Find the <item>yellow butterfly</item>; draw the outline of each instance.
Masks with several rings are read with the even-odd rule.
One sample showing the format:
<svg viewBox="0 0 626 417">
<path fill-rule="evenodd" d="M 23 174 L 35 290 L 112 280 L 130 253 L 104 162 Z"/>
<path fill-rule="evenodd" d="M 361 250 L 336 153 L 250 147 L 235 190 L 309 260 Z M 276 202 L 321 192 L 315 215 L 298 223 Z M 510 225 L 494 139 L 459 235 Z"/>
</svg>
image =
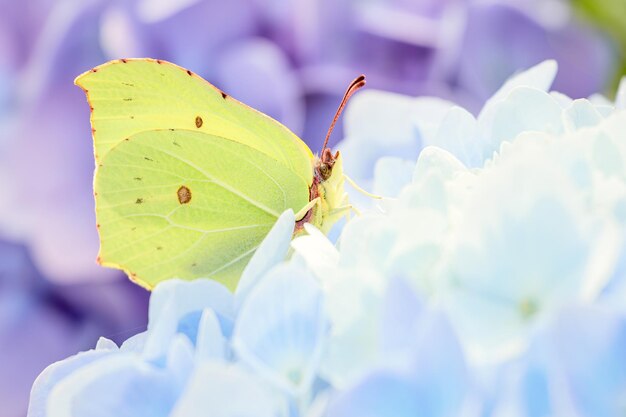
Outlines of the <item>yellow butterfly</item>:
<svg viewBox="0 0 626 417">
<path fill-rule="evenodd" d="M 98 260 L 102 265 L 123 269 L 132 280 L 149 289 L 163 280 L 176 277 L 189 280 L 201 277 L 215 279 L 233 289 L 249 259 L 283 211 L 291 208 L 296 214 L 295 234 L 300 233 L 306 221 L 326 232 L 340 218 L 349 215 L 350 208 L 344 188 L 344 177 L 340 152 L 333 153 L 327 146 L 329 137 L 340 114 L 351 95 L 365 85 L 365 76 L 358 77 L 348 87 L 331 125 L 319 157 L 315 156 L 304 142 L 279 122 L 239 102 L 190 71 L 165 61 L 150 59 L 123 59 L 101 65 L 77 77 L 75 83 L 85 91 L 90 106 L 96 165 L 94 189 L 98 227 L 101 244 Z"/>
</svg>

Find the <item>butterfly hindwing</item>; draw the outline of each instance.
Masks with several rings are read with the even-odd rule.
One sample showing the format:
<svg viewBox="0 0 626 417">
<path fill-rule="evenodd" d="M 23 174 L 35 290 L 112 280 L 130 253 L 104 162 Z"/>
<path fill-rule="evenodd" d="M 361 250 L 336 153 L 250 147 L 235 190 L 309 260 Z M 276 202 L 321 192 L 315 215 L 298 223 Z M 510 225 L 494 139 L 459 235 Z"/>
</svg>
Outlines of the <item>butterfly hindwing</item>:
<svg viewBox="0 0 626 417">
<path fill-rule="evenodd" d="M 175 277 L 186 279 L 201 277 L 213 278 L 233 288 L 244 266 L 282 212 L 290 207 L 296 212 L 309 202 L 308 184 L 279 161 L 243 143 L 201 132 L 165 129 L 141 132 L 122 140 L 101 156 L 95 178 L 96 208 L 101 244 L 100 261 L 105 265 L 124 269 L 133 280 L 148 288 L 165 279 Z"/>
</svg>

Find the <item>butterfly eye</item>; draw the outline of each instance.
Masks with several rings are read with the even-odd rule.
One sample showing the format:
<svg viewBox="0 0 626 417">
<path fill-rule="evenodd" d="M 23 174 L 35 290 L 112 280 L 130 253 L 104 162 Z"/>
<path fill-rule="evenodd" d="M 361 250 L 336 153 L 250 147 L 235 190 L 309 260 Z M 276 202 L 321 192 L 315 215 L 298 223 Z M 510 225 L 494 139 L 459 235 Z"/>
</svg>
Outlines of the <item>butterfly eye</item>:
<svg viewBox="0 0 626 417">
<path fill-rule="evenodd" d="M 323 180 L 326 180 L 331 176 L 332 172 L 332 168 L 326 163 L 322 163 L 321 165 L 320 163 L 319 171 L 321 176 Z"/>
</svg>

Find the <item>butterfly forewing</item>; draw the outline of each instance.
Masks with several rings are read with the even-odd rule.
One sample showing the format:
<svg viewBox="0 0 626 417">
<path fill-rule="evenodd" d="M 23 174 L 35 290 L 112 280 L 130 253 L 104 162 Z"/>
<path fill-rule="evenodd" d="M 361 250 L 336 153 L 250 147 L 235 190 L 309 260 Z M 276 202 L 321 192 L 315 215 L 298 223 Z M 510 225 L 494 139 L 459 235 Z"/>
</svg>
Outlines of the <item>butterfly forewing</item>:
<svg viewBox="0 0 626 417">
<path fill-rule="evenodd" d="M 165 61 L 146 59 L 115 60 L 78 76 L 75 83 L 85 90 L 92 110 L 91 117 L 97 160 L 101 160 L 116 145 L 126 138 L 143 131 L 173 128 L 204 132 L 245 144 L 284 164 L 292 173 L 300 177 L 310 185 L 312 181 L 311 161 L 313 156 L 306 144 L 280 123 L 230 97 L 192 72 Z"/>
</svg>

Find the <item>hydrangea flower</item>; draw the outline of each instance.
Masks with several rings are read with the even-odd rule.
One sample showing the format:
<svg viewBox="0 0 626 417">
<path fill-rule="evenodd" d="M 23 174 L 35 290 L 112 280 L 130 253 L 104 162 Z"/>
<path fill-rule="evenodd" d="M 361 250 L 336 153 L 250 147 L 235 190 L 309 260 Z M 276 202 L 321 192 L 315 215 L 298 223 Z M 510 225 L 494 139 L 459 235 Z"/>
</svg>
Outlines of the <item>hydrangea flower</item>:
<svg viewBox="0 0 626 417">
<path fill-rule="evenodd" d="M 394 165 L 389 156 L 367 162 L 381 168 L 372 173 L 374 184 L 389 184 L 394 194 L 345 225 L 336 245 L 309 224 L 305 234 L 291 242 L 294 213 L 285 211 L 250 262 L 234 295 L 217 282 L 202 279 L 190 282 L 173 279 L 157 286 L 151 296 L 149 328 L 120 345 L 101 338 L 96 348 L 47 367 L 32 388 L 29 417 L 146 415 L 163 416 L 372 416 L 543 416 L 547 415 L 614 416 L 626 412 L 626 322 L 624 272 L 626 249 L 626 149 L 622 83 L 616 104 L 600 97 L 574 100 L 549 90 L 557 65 L 549 61 L 511 78 L 487 103 L 477 118 L 451 103 L 442 102 L 428 114 L 414 113 L 416 99 L 374 93 L 351 106 L 352 116 L 378 114 L 367 107 L 407 106 L 402 118 L 389 115 L 418 136 L 416 161 L 408 161 L 394 172 L 411 171 L 411 175 L 391 175 L 383 168 Z M 410 148 L 410 141 L 398 140 L 398 148 Z M 458 120 L 469 129 L 458 131 Z"/>
</svg>

